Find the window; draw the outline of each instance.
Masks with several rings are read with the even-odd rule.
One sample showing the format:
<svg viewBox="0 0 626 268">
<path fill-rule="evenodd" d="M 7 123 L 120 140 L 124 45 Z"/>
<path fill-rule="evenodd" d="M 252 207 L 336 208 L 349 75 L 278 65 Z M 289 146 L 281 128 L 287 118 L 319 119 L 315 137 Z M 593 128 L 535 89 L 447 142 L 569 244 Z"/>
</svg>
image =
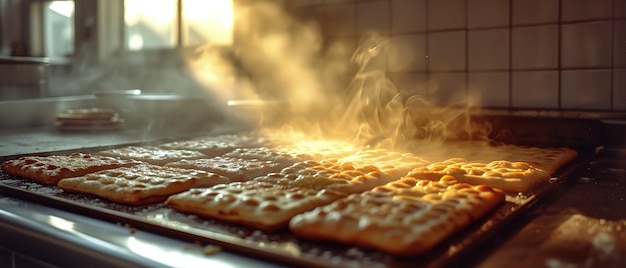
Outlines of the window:
<svg viewBox="0 0 626 268">
<path fill-rule="evenodd" d="M 44 31 L 45 35 L 45 55 L 49 57 L 66 57 L 74 53 L 74 1 L 51 1 L 46 3 L 46 6 L 44 16 L 44 23 L 45 27 Z"/>
<path fill-rule="evenodd" d="M 171 48 L 179 46 L 195 46 L 205 44 L 227 45 L 232 43 L 233 19 L 233 5 L 232 0 L 125 0 L 124 5 L 125 39 L 125 49 L 136 50 L 166 48 Z"/>
<path fill-rule="evenodd" d="M 67 57 L 74 53 L 74 1 L 43 1 L 39 2 L 34 2 L 31 6 L 31 21 L 32 29 L 31 36 L 32 50 L 30 54 L 54 58 L 60 58 Z"/>
</svg>

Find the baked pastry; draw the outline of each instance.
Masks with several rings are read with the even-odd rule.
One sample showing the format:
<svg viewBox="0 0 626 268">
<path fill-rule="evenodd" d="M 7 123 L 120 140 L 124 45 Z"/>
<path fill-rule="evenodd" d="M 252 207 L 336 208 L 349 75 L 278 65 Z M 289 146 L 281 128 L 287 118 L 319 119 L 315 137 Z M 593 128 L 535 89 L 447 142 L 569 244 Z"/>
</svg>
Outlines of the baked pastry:
<svg viewBox="0 0 626 268">
<path fill-rule="evenodd" d="M 307 188 L 316 190 L 329 189 L 347 193 L 358 193 L 369 190 L 377 186 L 382 185 L 395 179 L 382 173 L 376 167 L 372 166 L 355 167 L 349 163 L 339 164 L 332 162 L 319 161 L 319 162 L 310 160 L 295 164 L 282 170 L 278 173 L 271 173 L 265 176 L 258 177 L 253 180 L 291 187 L 296 187 Z"/>
<path fill-rule="evenodd" d="M 436 180 L 444 175 L 452 175 L 459 181 L 477 185 L 482 184 L 512 192 L 519 191 L 527 191 L 532 189 L 537 185 L 543 182 L 547 182 L 551 178 L 551 174 L 541 169 L 536 168 L 525 162 L 514 162 L 502 160 L 484 163 L 486 162 L 469 161 L 462 158 L 453 158 L 448 160 L 431 164 L 427 166 L 417 168 L 407 174 L 408 177 L 413 177 L 419 179 L 425 179 Z"/>
<path fill-rule="evenodd" d="M 182 192 L 197 187 L 209 187 L 218 184 L 227 183 L 231 182 L 228 178 L 215 174 L 203 171 L 184 169 L 147 164 L 137 165 L 136 166 L 105 170 L 99 172 L 87 174 L 83 176 L 63 179 L 58 182 L 57 186 L 65 191 L 70 192 L 94 195 L 118 203 L 132 205 L 142 205 L 161 202 L 165 201 L 170 195 Z"/>
<path fill-rule="evenodd" d="M 399 256 L 417 255 L 425 253 L 455 233 L 466 227 L 475 219 L 482 217 L 504 200 L 504 194 L 500 191 L 487 186 L 473 186 L 457 182 L 453 177 L 445 176 L 438 182 L 408 178 L 382 186 L 360 194 L 354 194 L 325 206 L 318 207 L 311 211 L 297 215 L 290 220 L 289 229 L 298 237 L 314 240 L 331 241 L 367 248 L 375 249 Z"/>
<path fill-rule="evenodd" d="M 194 189 L 171 196 L 165 203 L 176 211 L 208 217 L 236 223 L 269 232 L 285 228 L 293 216 L 320 206 L 325 205 L 345 196 L 345 194 L 330 190 L 317 190 L 295 187 L 286 187 L 269 183 L 254 181 L 249 181 L 218 185 L 204 189 Z"/>
<path fill-rule="evenodd" d="M 165 166 L 172 167 L 201 170 L 221 175 L 226 177 L 233 181 L 247 181 L 263 175 L 267 175 L 268 173 L 277 172 L 284 168 L 285 164 L 269 161 L 265 161 L 254 159 L 245 159 L 221 157 L 216 157 L 204 159 L 182 160 L 166 164 Z"/>
<path fill-rule="evenodd" d="M 26 156 L 4 162 L 1 167 L 3 171 L 9 174 L 33 180 L 49 185 L 56 185 L 58 181 L 64 178 L 80 176 L 102 170 L 138 165 L 143 162 L 132 160 L 124 160 L 112 157 L 87 154 L 85 153 L 73 153 L 68 155 L 34 156 Z"/>
<path fill-rule="evenodd" d="M 194 159 L 207 158 L 209 157 L 197 151 L 183 150 L 168 150 L 153 146 L 129 146 L 125 147 L 106 150 L 98 152 L 99 155 L 115 157 L 122 159 L 131 159 L 158 165 L 163 165 L 167 163 L 187 159 Z"/>
</svg>

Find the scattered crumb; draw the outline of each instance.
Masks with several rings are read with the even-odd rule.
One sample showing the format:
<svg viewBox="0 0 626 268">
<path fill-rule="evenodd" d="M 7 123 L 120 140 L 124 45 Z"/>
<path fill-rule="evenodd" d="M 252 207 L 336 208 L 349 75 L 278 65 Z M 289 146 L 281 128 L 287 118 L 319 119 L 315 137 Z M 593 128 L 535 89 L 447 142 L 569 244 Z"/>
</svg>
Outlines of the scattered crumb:
<svg viewBox="0 0 626 268">
<path fill-rule="evenodd" d="M 127 223 L 123 225 L 125 226 L 124 227 L 128 228 L 131 234 L 132 234 L 136 233 L 137 229 L 131 226 L 131 225 Z"/>
<path fill-rule="evenodd" d="M 213 245 L 208 245 L 204 247 L 203 250 L 204 255 L 210 255 L 215 254 L 221 251 L 222 250 L 221 247 Z"/>
</svg>

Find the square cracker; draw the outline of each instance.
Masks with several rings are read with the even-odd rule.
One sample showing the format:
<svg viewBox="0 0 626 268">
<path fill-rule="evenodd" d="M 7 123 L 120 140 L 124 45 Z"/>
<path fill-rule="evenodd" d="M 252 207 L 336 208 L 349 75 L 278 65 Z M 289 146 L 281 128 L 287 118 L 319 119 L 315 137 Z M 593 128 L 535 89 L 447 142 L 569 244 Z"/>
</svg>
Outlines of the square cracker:
<svg viewBox="0 0 626 268">
<path fill-rule="evenodd" d="M 523 162 L 527 163 L 536 168 L 540 169 L 553 175 L 561 168 L 578 157 L 578 152 L 570 148 L 564 147 L 539 147 L 520 145 L 507 144 L 503 145 L 492 145 L 480 142 L 458 142 L 454 143 L 447 143 L 443 146 L 427 148 L 420 148 L 420 151 L 427 152 L 429 162 L 441 162 L 447 160 L 452 156 L 465 159 L 472 162 L 478 162 L 487 163 L 496 161 Z"/>
<path fill-rule="evenodd" d="M 483 216 L 504 200 L 504 193 L 487 186 L 473 186 L 458 183 L 452 178 L 447 176 L 438 182 L 408 178 L 376 188 L 372 191 L 351 195 L 345 198 L 296 216 L 291 219 L 289 228 L 298 237 L 314 240 L 331 241 L 367 248 L 377 249 L 392 254 L 402 256 L 424 254 L 455 233 L 469 225 L 474 218 Z"/>
<path fill-rule="evenodd" d="M 132 159 L 156 165 L 163 165 L 167 163 L 187 159 L 194 159 L 207 158 L 209 157 L 197 151 L 185 150 L 168 150 L 153 146 L 126 146 L 128 147 L 117 148 L 98 152 L 99 155 L 115 157 L 122 159 Z"/>
<path fill-rule="evenodd" d="M 169 163 L 164 166 L 191 169 L 203 170 L 224 176 L 233 181 L 245 181 L 274 172 L 278 172 L 287 165 L 281 163 L 277 163 L 272 161 L 264 161 L 256 159 L 244 159 L 221 157 L 217 156 L 212 158 L 203 159 L 183 160 Z"/>
<path fill-rule="evenodd" d="M 169 142 L 161 144 L 157 147 L 170 150 L 188 150 L 201 152 L 209 157 L 220 156 L 226 153 L 231 152 L 239 148 L 249 148 L 266 146 L 271 144 L 271 141 L 260 136 L 254 135 L 246 135 L 226 134 L 224 135 L 204 137 L 186 140 Z"/>
<path fill-rule="evenodd" d="M 403 177 L 416 168 L 425 166 L 429 164 L 426 160 L 412 153 L 397 152 L 384 149 L 371 149 L 359 151 L 349 156 L 329 161 L 334 161 L 339 164 L 349 164 L 357 167 L 374 166 L 378 168 L 381 172 L 389 175 L 396 179 Z"/>
<path fill-rule="evenodd" d="M 296 215 L 322 205 L 326 205 L 346 195 L 342 193 L 329 190 L 320 191 L 295 187 L 286 187 L 269 183 L 254 181 L 249 181 L 218 185 L 204 189 L 193 189 L 170 197 L 166 202 L 168 206 L 180 212 L 198 215 L 236 223 L 265 231 L 275 231 L 286 227 L 290 219 Z"/>
<path fill-rule="evenodd" d="M 515 162 L 525 162 L 536 168 L 541 169 L 552 175 L 554 175 L 558 170 L 578 157 L 578 152 L 570 148 L 564 147 L 544 148 L 528 146 L 505 145 L 501 146 L 495 147 L 497 151 L 506 152 L 506 155 L 500 159 Z"/>
<path fill-rule="evenodd" d="M 123 160 L 112 157 L 87 154 L 83 153 L 74 153 L 69 155 L 35 156 L 27 156 L 12 160 L 5 161 L 2 165 L 2 170 L 7 173 L 12 175 L 30 179 L 36 181 L 49 185 L 56 185 L 58 181 L 64 178 L 80 176 L 97 171 L 121 167 L 127 167 L 137 165 L 141 163 L 140 161 L 130 160 Z"/>
<path fill-rule="evenodd" d="M 291 144 L 281 145 L 273 147 L 272 149 L 278 152 L 284 152 L 294 154 L 303 155 L 312 160 L 321 161 L 334 158 L 341 158 L 353 154 L 359 150 L 360 148 L 354 146 L 353 144 L 346 141 L 336 140 L 311 140 L 306 139 L 300 140 Z"/>
<path fill-rule="evenodd" d="M 166 200 L 170 195 L 182 192 L 195 187 L 209 187 L 218 184 L 231 182 L 228 178 L 215 174 L 204 171 L 184 169 L 147 164 L 132 166 L 134 167 L 111 169 L 89 174 L 79 177 L 62 179 L 57 186 L 67 192 L 72 192 L 95 195 L 114 202 L 131 205 L 141 205 L 162 202 Z"/>
<path fill-rule="evenodd" d="M 469 161 L 462 158 L 453 158 L 441 162 L 433 163 L 427 166 L 416 168 L 406 176 L 422 179 L 436 180 L 444 175 L 449 175 L 453 176 L 459 181 L 477 185 L 482 184 L 508 191 L 514 192 L 519 191 L 524 192 L 532 189 L 543 182 L 547 182 L 551 177 L 550 173 L 535 167 L 525 162 L 514 162 L 502 160 L 489 162 Z"/>
<path fill-rule="evenodd" d="M 347 193 L 358 193 L 372 189 L 377 186 L 387 183 L 395 179 L 391 176 L 380 172 L 376 167 L 372 166 L 355 167 L 349 163 L 340 164 L 328 161 L 321 161 L 319 162 L 310 160 L 310 161 L 301 162 L 288 167 L 277 173 L 271 173 L 267 175 L 258 177 L 254 180 L 292 187 L 299 187 L 312 189 L 316 190 L 329 189 Z"/>
<path fill-rule="evenodd" d="M 223 157 L 243 159 L 257 160 L 266 161 L 270 161 L 283 164 L 285 167 L 301 162 L 308 160 L 314 160 L 310 155 L 294 152 L 290 152 L 285 150 L 281 150 L 264 147 L 258 147 L 256 148 L 238 148 L 231 152 L 224 154 Z"/>
</svg>

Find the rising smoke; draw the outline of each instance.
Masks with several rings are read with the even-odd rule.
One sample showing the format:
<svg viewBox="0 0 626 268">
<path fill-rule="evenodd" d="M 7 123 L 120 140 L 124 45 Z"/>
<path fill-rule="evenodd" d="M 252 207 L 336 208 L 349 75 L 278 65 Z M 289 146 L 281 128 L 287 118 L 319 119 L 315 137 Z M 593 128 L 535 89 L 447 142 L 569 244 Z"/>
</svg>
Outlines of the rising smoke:
<svg viewBox="0 0 626 268">
<path fill-rule="evenodd" d="M 307 134 L 321 138 L 348 139 L 362 145 L 399 149 L 417 142 L 442 142 L 448 140 L 485 138 L 489 128 L 473 125 L 468 112 L 475 106 L 468 100 L 452 107 L 441 107 L 433 104 L 426 96 L 406 94 L 411 91 L 396 88 L 387 76 L 389 47 L 389 38 L 376 33 L 369 33 L 362 36 L 356 49 L 340 49 L 351 55 L 327 55 L 328 41 L 324 40 L 318 25 L 296 19 L 275 1 L 250 1 L 235 7 L 236 34 L 233 52 L 235 65 L 211 64 L 212 68 L 238 69 L 240 73 L 236 80 L 237 87 L 228 86 L 220 88 L 234 88 L 234 98 L 278 101 L 283 104 L 280 118 L 264 118 L 269 121 L 279 120 L 283 123 L 278 131 L 288 130 Z M 200 57 L 201 62 L 217 62 L 211 57 Z M 350 80 L 340 77 L 351 76 Z M 271 129 L 278 129 L 275 123 Z"/>
</svg>

